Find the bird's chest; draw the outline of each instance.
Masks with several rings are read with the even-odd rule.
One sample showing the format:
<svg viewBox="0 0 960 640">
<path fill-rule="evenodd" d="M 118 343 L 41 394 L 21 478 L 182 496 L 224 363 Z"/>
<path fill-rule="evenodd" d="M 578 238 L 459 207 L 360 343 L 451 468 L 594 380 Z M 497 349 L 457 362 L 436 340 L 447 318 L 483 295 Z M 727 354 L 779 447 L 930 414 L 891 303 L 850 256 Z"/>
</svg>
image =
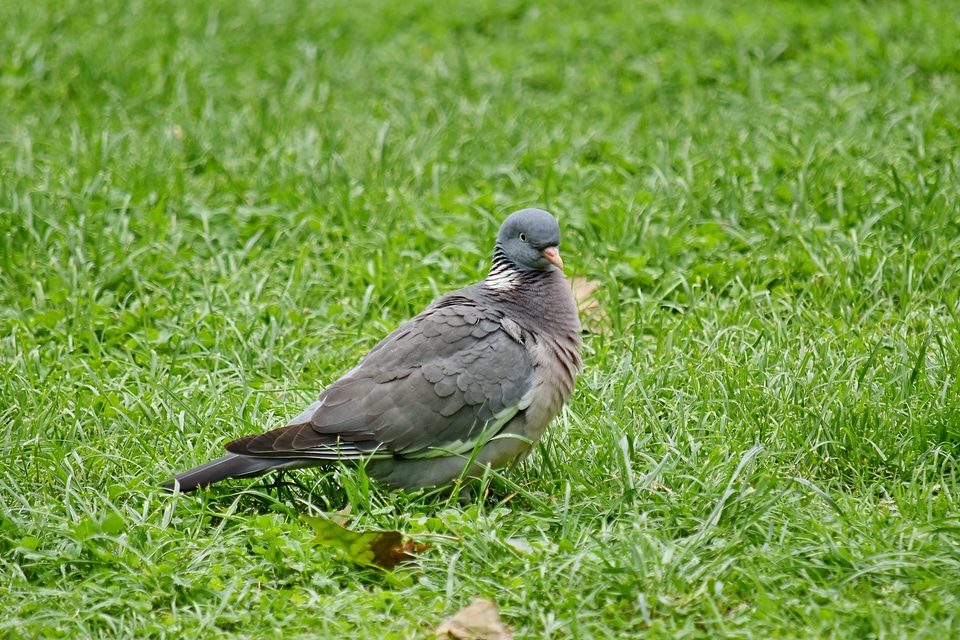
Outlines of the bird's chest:
<svg viewBox="0 0 960 640">
<path fill-rule="evenodd" d="M 574 359 L 575 354 L 567 354 L 552 340 L 541 339 L 527 346 L 527 353 L 533 366 L 530 390 L 530 403 L 526 410 L 527 422 L 542 431 L 550 420 L 558 414 L 564 403 L 572 393 L 578 364 Z"/>
</svg>

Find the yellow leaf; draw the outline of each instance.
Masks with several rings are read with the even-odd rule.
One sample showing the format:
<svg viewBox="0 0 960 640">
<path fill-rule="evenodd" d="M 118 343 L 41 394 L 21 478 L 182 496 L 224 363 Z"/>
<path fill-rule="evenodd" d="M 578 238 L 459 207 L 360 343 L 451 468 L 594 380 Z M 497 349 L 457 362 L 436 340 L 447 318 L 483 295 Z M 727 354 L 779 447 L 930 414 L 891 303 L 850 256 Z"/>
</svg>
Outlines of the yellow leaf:
<svg viewBox="0 0 960 640">
<path fill-rule="evenodd" d="M 405 539 L 400 531 L 352 531 L 329 519 L 321 517 L 301 516 L 313 529 L 316 535 L 312 541 L 313 545 L 321 545 L 337 549 L 346 555 L 348 559 L 361 565 L 390 571 L 401 563 L 410 561 L 427 549 L 427 545 L 421 545 Z"/>
</svg>

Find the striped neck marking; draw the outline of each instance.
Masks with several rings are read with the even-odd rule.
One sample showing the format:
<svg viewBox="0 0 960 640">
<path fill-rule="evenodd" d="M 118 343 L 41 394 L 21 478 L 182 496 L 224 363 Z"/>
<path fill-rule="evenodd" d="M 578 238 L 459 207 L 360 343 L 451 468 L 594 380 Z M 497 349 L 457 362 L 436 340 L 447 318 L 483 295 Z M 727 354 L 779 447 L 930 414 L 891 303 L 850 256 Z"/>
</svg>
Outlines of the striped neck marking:
<svg viewBox="0 0 960 640">
<path fill-rule="evenodd" d="M 509 291 L 515 289 L 520 283 L 519 273 L 513 265 L 506 261 L 497 261 L 493 265 L 487 277 L 484 282 L 485 287 L 499 291 Z"/>
</svg>

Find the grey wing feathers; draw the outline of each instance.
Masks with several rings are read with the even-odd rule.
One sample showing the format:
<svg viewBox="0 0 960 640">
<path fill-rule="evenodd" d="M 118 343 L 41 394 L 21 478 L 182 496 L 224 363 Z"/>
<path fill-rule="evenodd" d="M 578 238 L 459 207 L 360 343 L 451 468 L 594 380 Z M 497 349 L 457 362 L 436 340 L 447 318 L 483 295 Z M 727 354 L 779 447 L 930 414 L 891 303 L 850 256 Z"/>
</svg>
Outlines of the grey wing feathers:
<svg viewBox="0 0 960 640">
<path fill-rule="evenodd" d="M 338 460 L 395 455 L 416 457 L 469 452 L 481 437 L 486 438 L 523 407 L 534 369 L 524 348 L 516 338 L 506 332 L 494 312 L 480 310 L 472 299 L 452 295 L 444 298 L 394 331 L 375 347 L 357 367 L 327 388 L 309 408 L 281 429 L 236 440 L 226 447 L 230 452 L 265 457 L 306 457 L 322 460 Z"/>
</svg>

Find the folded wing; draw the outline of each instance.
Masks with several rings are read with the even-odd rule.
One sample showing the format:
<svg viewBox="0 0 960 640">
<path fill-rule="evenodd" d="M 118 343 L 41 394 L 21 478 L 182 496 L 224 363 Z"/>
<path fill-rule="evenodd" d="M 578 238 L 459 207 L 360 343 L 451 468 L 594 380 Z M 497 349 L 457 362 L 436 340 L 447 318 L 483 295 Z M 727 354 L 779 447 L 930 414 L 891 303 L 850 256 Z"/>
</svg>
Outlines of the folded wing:
<svg viewBox="0 0 960 640">
<path fill-rule="evenodd" d="M 488 311 L 481 311 L 471 299 L 457 295 L 446 297 L 400 327 L 379 343 L 357 367 L 327 388 L 312 405 L 284 427 L 262 434 L 245 437 L 226 445 L 231 453 L 270 458 L 306 458 L 324 461 L 393 456 L 414 458 L 466 453 L 495 435 L 504 424 L 528 405 L 533 366 L 515 331 L 506 332 L 501 317 Z"/>
</svg>

